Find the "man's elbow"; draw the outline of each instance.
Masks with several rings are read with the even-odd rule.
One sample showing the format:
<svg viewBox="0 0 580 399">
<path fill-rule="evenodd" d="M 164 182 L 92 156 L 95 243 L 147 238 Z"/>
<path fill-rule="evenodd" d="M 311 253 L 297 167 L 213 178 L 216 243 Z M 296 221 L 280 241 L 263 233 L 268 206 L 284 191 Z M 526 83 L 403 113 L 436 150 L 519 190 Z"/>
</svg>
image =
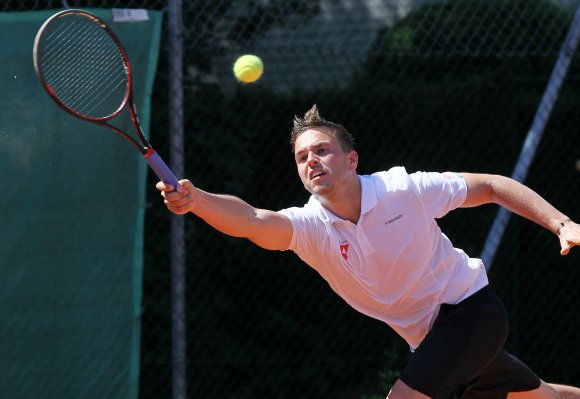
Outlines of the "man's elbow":
<svg viewBox="0 0 580 399">
<path fill-rule="evenodd" d="M 467 185 L 467 194 L 466 199 L 462 207 L 472 207 L 495 202 L 495 192 L 497 184 L 502 184 L 497 180 L 503 176 L 484 174 L 463 174 Z"/>
</svg>

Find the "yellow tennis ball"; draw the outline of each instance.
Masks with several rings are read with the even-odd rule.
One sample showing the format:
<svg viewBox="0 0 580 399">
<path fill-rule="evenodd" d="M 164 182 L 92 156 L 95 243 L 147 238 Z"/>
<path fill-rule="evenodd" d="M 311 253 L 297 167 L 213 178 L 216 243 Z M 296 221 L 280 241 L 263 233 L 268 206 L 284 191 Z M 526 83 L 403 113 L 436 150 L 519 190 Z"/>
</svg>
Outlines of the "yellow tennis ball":
<svg viewBox="0 0 580 399">
<path fill-rule="evenodd" d="M 238 80 L 246 83 L 250 83 L 255 81 L 259 79 L 263 72 L 263 64 L 262 60 L 258 57 L 254 55 L 243 55 L 236 60 L 233 67 L 233 71 L 235 75 Z"/>
</svg>

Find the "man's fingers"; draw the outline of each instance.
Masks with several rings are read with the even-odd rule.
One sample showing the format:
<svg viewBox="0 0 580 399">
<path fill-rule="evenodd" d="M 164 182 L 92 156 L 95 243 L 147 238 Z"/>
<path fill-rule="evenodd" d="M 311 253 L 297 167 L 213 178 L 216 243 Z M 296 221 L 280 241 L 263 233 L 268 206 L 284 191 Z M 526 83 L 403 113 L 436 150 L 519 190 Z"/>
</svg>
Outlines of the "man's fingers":
<svg viewBox="0 0 580 399">
<path fill-rule="evenodd" d="M 183 180 L 178 181 L 177 187 L 173 187 L 175 186 L 169 184 L 162 181 L 160 181 L 156 183 L 156 187 L 159 191 L 168 192 L 172 192 L 174 191 L 181 192 L 190 190 L 194 188 L 193 184 L 188 180 L 187 179 L 183 179 Z"/>
<path fill-rule="evenodd" d="M 572 247 L 576 246 L 574 245 L 576 244 L 572 243 L 566 239 L 561 235 L 559 237 L 561 248 L 561 252 L 560 250 L 561 255 L 567 255 Z"/>
<path fill-rule="evenodd" d="M 194 201 L 194 196 L 195 188 L 189 180 L 184 179 L 179 181 L 176 188 L 160 180 L 156 185 L 156 189 L 161 190 L 161 195 L 164 199 L 164 203 L 171 212 L 178 214 L 183 214 L 191 212 Z"/>
<path fill-rule="evenodd" d="M 172 185 L 164 183 L 163 181 L 159 181 L 156 185 L 156 189 L 163 192 L 169 192 L 174 191 L 174 187 Z"/>
<path fill-rule="evenodd" d="M 164 199 L 165 204 L 171 212 L 178 214 L 184 214 L 190 212 L 192 208 L 194 201 L 194 197 L 192 193 L 187 189 L 190 187 L 182 187 L 181 182 L 179 185 L 180 189 L 176 191 L 162 191 L 161 194 Z"/>
</svg>

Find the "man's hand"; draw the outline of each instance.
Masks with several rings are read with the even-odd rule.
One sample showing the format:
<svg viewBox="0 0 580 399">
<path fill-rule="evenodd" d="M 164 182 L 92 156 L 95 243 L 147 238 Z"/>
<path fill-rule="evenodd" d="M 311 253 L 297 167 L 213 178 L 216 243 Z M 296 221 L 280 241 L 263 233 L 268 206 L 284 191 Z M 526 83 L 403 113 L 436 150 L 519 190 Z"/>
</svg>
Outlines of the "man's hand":
<svg viewBox="0 0 580 399">
<path fill-rule="evenodd" d="M 193 212 L 195 205 L 195 195 L 197 190 L 189 180 L 184 179 L 179 181 L 176 188 L 161 181 L 156 184 L 156 188 L 160 191 L 166 205 L 171 212 L 178 214 L 185 214 L 189 212 Z"/>
<path fill-rule="evenodd" d="M 561 247 L 561 255 L 567 255 L 572 247 L 580 245 L 580 225 L 573 222 L 570 220 L 562 223 L 565 224 L 560 227 L 557 233 L 560 241 Z"/>
</svg>

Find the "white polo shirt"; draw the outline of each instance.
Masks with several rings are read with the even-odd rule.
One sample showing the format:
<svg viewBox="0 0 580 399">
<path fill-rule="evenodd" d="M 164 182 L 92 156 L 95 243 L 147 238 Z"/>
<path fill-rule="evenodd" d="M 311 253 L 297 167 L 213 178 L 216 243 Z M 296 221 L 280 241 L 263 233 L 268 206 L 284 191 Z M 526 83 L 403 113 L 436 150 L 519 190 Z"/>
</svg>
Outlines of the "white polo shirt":
<svg viewBox="0 0 580 399">
<path fill-rule="evenodd" d="M 388 324 L 414 348 L 419 346 L 437 315 L 441 303 L 457 303 L 488 284 L 485 269 L 480 259 L 469 258 L 462 250 L 455 248 L 440 229 L 435 219 L 464 204 L 468 188 L 463 178 L 455 173 L 430 173 L 420 172 L 408 174 L 403 167 L 396 167 L 387 171 L 359 177 L 362 190 L 361 215 L 356 225 L 333 214 L 312 197 L 304 207 L 295 207 L 278 211 L 290 218 L 293 226 L 293 237 L 289 248 L 323 277 L 335 292 L 356 310 Z"/>
</svg>

